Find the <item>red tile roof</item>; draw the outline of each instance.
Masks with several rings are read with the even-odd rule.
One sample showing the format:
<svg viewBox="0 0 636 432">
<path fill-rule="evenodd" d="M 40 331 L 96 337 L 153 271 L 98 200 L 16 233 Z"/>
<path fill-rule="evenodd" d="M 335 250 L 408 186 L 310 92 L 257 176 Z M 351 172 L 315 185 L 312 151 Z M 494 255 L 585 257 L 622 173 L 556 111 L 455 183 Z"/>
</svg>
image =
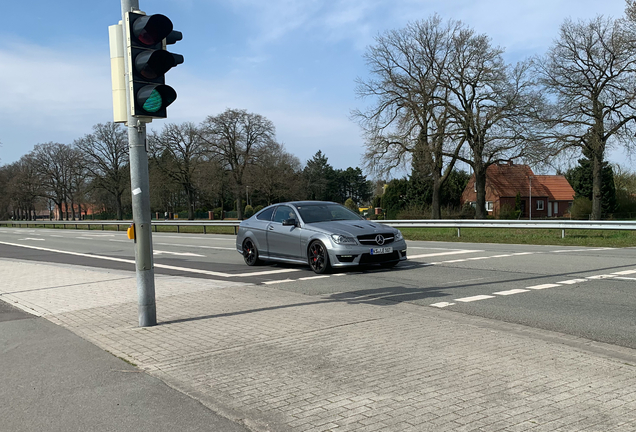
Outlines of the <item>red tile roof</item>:
<svg viewBox="0 0 636 432">
<path fill-rule="evenodd" d="M 540 176 L 535 176 L 538 182 L 542 184 L 549 192 L 548 198 L 552 201 L 573 201 L 575 193 L 573 189 L 565 177 L 561 175 L 538 175 Z M 533 182 L 533 189 L 534 187 L 534 180 Z"/>
<path fill-rule="evenodd" d="M 536 177 L 528 165 L 493 164 L 487 168 L 487 179 L 486 184 L 491 186 L 496 194 L 500 197 L 515 197 L 518 192 L 522 196 L 528 196 L 530 191 L 530 186 L 532 187 L 532 197 L 549 197 L 549 192 L 547 188 L 543 186 L 542 182 L 534 180 Z M 530 185 L 530 176 L 533 177 Z"/>
</svg>

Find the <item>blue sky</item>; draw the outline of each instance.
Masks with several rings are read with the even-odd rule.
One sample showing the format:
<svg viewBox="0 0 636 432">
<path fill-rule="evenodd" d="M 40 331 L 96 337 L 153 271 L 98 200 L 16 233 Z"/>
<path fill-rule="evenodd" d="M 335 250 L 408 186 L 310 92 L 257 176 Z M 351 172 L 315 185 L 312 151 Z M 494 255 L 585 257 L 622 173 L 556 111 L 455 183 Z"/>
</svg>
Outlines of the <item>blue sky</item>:
<svg viewBox="0 0 636 432">
<path fill-rule="evenodd" d="M 166 122 L 202 121 L 206 116 L 219 114 L 227 108 L 245 109 L 265 116 L 276 126 L 278 140 L 304 163 L 321 149 L 335 168 L 360 167 L 364 144 L 359 126 L 350 119 L 350 111 L 371 102 L 355 98 L 355 79 L 368 74 L 362 55 L 377 35 L 438 12 L 444 19 L 458 19 L 492 38 L 493 43 L 506 48 L 506 58 L 510 63 L 545 52 L 565 18 L 587 19 L 599 14 L 618 17 L 624 13 L 625 0 L 205 0 L 140 0 L 140 9 L 149 14 L 161 13 L 169 17 L 184 38 L 169 50 L 185 55 L 185 62 L 167 74 L 167 83 L 178 92 L 178 99 L 168 108 L 168 120 L 155 120 L 149 127 L 158 131 Z M 121 19 L 121 0 L 3 0 L 0 12 L 0 165 L 16 161 L 39 143 L 51 142 L 70 143 L 91 131 L 94 124 L 112 121 L 108 27 Z M 611 160 L 633 169 L 632 165 L 620 151 L 611 153 Z"/>
</svg>

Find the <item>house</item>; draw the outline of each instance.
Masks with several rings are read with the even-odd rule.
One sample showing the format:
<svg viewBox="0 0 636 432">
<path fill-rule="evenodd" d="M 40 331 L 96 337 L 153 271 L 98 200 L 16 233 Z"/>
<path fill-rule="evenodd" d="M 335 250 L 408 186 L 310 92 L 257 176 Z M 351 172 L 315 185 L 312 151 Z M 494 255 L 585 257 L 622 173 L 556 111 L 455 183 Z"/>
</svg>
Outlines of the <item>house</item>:
<svg viewBox="0 0 636 432">
<path fill-rule="evenodd" d="M 504 206 L 514 210 L 517 193 L 521 199 L 521 218 L 531 218 L 562 217 L 569 214 L 569 210 L 573 202 L 575 193 L 566 178 L 561 175 L 535 175 L 528 165 L 516 165 L 511 161 L 501 164 L 493 164 L 488 167 L 486 173 L 486 209 L 489 215 L 497 217 Z M 472 204 L 476 203 L 476 192 L 475 177 L 473 173 L 462 195 L 461 200 L 462 207 L 467 202 Z"/>
</svg>

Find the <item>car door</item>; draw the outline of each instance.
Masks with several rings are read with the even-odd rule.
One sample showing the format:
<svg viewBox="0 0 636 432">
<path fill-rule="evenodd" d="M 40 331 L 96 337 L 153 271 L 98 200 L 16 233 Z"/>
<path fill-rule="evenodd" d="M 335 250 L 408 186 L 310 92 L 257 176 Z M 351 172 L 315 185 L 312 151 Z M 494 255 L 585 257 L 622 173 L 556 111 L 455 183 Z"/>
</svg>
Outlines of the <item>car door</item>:
<svg viewBox="0 0 636 432">
<path fill-rule="evenodd" d="M 253 226 L 253 233 L 256 238 L 255 238 L 257 246 L 261 254 L 268 256 L 269 252 L 267 248 L 267 230 L 270 224 L 275 209 L 273 206 L 272 208 L 268 208 L 256 215 L 256 220 Z"/>
<path fill-rule="evenodd" d="M 296 259 L 304 257 L 300 250 L 300 246 L 301 228 L 294 225 L 283 225 L 283 221 L 292 218 L 298 221 L 299 219 L 293 208 L 287 205 L 281 205 L 276 207 L 275 213 L 271 222 L 267 228 L 267 238 L 268 252 L 271 257 L 290 258 Z"/>
</svg>

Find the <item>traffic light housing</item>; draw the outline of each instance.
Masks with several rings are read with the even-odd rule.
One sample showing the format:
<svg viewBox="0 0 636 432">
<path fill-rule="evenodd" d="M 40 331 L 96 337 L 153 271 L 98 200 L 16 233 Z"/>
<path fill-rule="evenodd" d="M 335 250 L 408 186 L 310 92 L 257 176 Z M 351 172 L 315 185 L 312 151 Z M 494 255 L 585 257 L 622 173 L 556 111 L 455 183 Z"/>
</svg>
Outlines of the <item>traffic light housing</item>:
<svg viewBox="0 0 636 432">
<path fill-rule="evenodd" d="M 182 33 L 173 30 L 173 25 L 169 18 L 161 14 L 147 15 L 139 11 L 125 13 L 126 45 L 128 61 L 128 85 L 130 112 L 133 117 L 154 118 L 167 118 L 167 107 L 176 100 L 177 94 L 173 88 L 165 84 L 165 73 L 179 64 L 183 63 L 183 56 L 166 51 L 166 45 L 174 43 L 182 39 Z"/>
</svg>

